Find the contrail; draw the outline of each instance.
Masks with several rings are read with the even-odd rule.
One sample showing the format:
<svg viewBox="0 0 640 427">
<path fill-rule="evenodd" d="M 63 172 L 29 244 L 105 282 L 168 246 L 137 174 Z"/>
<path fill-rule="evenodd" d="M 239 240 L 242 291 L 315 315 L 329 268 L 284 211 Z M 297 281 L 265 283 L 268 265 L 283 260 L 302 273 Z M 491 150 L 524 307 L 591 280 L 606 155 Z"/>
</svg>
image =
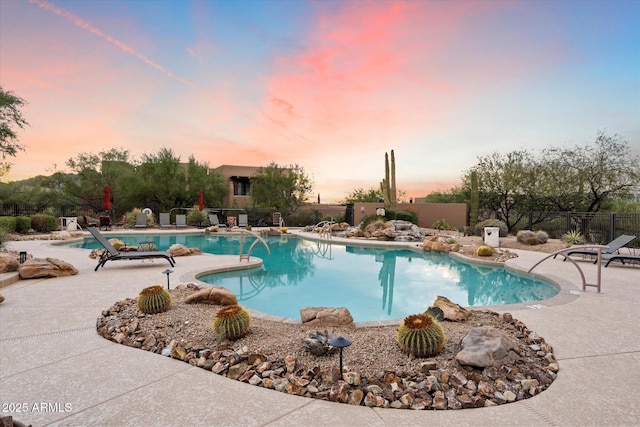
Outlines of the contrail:
<svg viewBox="0 0 640 427">
<path fill-rule="evenodd" d="M 120 40 L 105 33 L 81 18 L 44 0 L 27 0 L 31 3 L 43 9 L 54 13 L 73 22 L 78 27 L 88 31 L 114 45 L 124 52 L 134 56 L 150 66 L 164 74 L 170 78 L 187 85 L 192 88 L 208 94 L 214 98 L 219 99 L 207 89 L 198 85 L 191 81 L 176 75 L 168 70 L 164 67 Z M 279 134 L 290 141 L 294 141 L 286 132 L 296 138 L 300 138 L 308 142 L 316 143 L 314 141 L 288 129 L 278 129 L 266 124 L 260 122 L 253 116 L 247 114 L 225 101 L 221 100 L 229 108 L 235 111 L 240 115 L 266 129 Z M 274 123 L 278 122 L 261 110 L 256 110 L 262 115 Z"/>
<path fill-rule="evenodd" d="M 123 51 L 136 57 L 157 70 L 167 75 L 168 77 L 188 85 L 193 88 L 197 88 L 196 84 L 186 79 L 180 77 L 167 70 L 162 66 L 158 64 L 148 57 L 140 53 L 133 48 L 122 41 L 105 33 L 101 30 L 95 27 L 90 23 L 71 13 L 57 7 L 47 1 L 39 0 L 28 0 L 30 3 L 38 5 L 42 9 L 52 12 L 73 22 L 78 27 L 88 31 L 114 45 Z"/>
</svg>

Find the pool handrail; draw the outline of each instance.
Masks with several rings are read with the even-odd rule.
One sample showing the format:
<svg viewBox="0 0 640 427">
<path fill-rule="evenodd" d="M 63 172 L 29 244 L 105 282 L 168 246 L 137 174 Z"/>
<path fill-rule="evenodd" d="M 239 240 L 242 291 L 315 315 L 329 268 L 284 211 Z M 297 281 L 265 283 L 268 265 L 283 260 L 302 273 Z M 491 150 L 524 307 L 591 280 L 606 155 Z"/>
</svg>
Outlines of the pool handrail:
<svg viewBox="0 0 640 427">
<path fill-rule="evenodd" d="M 569 260 L 578 270 L 581 276 L 582 282 L 582 290 L 585 292 L 587 287 L 596 287 L 598 293 L 601 293 L 601 279 L 602 257 L 602 250 L 610 248 L 606 245 L 594 245 L 589 244 L 581 246 L 581 248 L 589 248 L 596 249 L 597 253 L 597 284 L 587 284 L 583 271 L 580 267 L 569 255 L 565 253 L 576 249 L 574 248 L 564 248 L 548 255 L 532 266 L 528 271 L 529 274 L 536 267 L 549 258 L 559 255 L 564 256 L 565 260 Z"/>
<path fill-rule="evenodd" d="M 323 220 L 315 225 L 314 227 L 313 225 L 313 231 L 320 229 L 320 230 L 319 234 L 321 238 L 325 238 L 330 239 L 332 236 L 331 232 L 331 228 L 336 222 L 332 220 Z"/>
<path fill-rule="evenodd" d="M 257 233 L 246 229 L 241 229 L 239 255 L 240 253 L 240 263 L 243 259 L 250 260 L 250 256 L 253 249 L 256 244 L 260 242 L 264 245 L 266 249 L 268 254 L 271 255 L 269 247 L 265 240 Z M 247 254 L 243 254 L 243 240 L 244 234 L 248 234 L 254 236 L 256 238 L 249 248 Z"/>
</svg>

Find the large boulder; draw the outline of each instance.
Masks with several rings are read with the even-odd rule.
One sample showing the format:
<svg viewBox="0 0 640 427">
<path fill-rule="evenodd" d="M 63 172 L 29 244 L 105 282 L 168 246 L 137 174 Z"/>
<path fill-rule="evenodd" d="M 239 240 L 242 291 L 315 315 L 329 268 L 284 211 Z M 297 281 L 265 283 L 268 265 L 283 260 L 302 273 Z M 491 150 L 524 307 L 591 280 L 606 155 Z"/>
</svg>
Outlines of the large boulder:
<svg viewBox="0 0 640 427">
<path fill-rule="evenodd" d="M 197 303 L 217 305 L 235 305 L 238 303 L 235 294 L 226 288 L 213 286 L 211 287 L 207 287 L 193 293 L 185 298 L 185 303 L 189 304 L 193 303 Z"/>
<path fill-rule="evenodd" d="M 472 313 L 466 309 L 442 296 L 438 296 L 434 302 L 433 306 L 440 308 L 444 314 L 444 319 L 455 321 L 463 321 L 467 319 Z"/>
<path fill-rule="evenodd" d="M 519 357 L 517 353 L 518 346 L 515 340 L 496 328 L 490 327 L 477 327 L 470 330 L 461 341 L 461 350 L 456 354 L 456 359 L 460 364 L 482 368 L 493 366 L 498 367 L 505 365 L 513 364 Z"/>
<path fill-rule="evenodd" d="M 188 248 L 182 244 L 174 244 L 169 247 L 168 251 L 172 256 L 176 257 L 183 256 L 187 256 L 196 254 L 197 255 L 203 253 L 199 248 Z"/>
<path fill-rule="evenodd" d="M 448 243 L 442 238 L 438 236 L 432 236 L 426 238 L 423 242 L 423 250 L 429 252 L 429 251 L 446 253 L 451 252 L 458 252 L 461 246 L 457 243 Z"/>
<path fill-rule="evenodd" d="M 17 271 L 19 267 L 19 263 L 15 256 L 7 253 L 0 253 L 0 273 L 13 272 Z"/>
<path fill-rule="evenodd" d="M 35 258 L 25 261 L 18 269 L 19 275 L 21 279 L 43 278 L 67 276 L 78 274 L 78 270 L 71 265 L 58 259 L 50 258 L 43 259 L 41 258 Z"/>
<path fill-rule="evenodd" d="M 331 307 L 305 307 L 300 309 L 302 325 L 318 327 L 355 327 L 354 321 L 349 311 L 346 307 L 341 307 L 337 308 Z"/>
</svg>

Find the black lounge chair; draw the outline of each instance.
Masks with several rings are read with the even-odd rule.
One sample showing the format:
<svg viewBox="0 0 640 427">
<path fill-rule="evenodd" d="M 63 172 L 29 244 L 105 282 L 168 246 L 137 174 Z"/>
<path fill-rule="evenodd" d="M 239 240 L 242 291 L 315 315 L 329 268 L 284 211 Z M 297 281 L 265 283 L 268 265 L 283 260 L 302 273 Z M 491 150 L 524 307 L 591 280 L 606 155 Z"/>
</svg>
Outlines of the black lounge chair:
<svg viewBox="0 0 640 427">
<path fill-rule="evenodd" d="M 624 265 L 625 261 L 636 261 L 640 262 L 640 255 L 628 254 L 623 254 L 617 253 L 619 254 L 602 254 L 602 261 L 606 260 L 605 268 L 613 261 L 620 261 Z"/>
<path fill-rule="evenodd" d="M 614 255 L 618 250 L 634 240 L 637 236 L 629 235 L 622 235 L 607 244 L 608 249 L 603 249 L 602 252 L 603 260 L 605 255 Z M 594 264 L 597 262 L 597 258 L 598 252 L 592 249 L 581 249 L 577 248 L 574 250 L 569 251 L 564 255 L 569 256 L 573 254 L 596 257 Z M 566 256 L 563 260 L 566 260 Z"/>
<path fill-rule="evenodd" d="M 100 258 L 97 266 L 94 271 L 105 265 L 107 261 L 126 260 L 140 260 L 158 258 L 165 258 L 173 268 L 176 262 L 170 253 L 162 251 L 147 251 L 141 252 L 137 251 L 127 252 L 120 252 L 113 247 L 99 231 L 94 225 L 86 228 L 99 243 L 103 246 L 105 250 Z"/>
</svg>

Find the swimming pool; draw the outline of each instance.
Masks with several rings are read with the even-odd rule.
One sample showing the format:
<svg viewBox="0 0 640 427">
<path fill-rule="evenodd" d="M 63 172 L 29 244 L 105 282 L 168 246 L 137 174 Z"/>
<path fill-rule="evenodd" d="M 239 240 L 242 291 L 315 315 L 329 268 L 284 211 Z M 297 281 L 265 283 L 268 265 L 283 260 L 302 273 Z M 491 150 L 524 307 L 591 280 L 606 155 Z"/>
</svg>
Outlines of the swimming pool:
<svg viewBox="0 0 640 427">
<path fill-rule="evenodd" d="M 555 296 L 559 291 L 555 286 L 543 280 L 514 273 L 502 268 L 463 262 L 448 255 L 403 249 L 334 244 L 287 236 L 265 238 L 271 250 L 270 256 L 260 244 L 254 248 L 252 255 L 264 259 L 263 267 L 237 271 L 212 274 L 199 277 L 201 281 L 227 288 L 236 294 L 240 304 L 262 312 L 285 317 L 300 318 L 299 308 L 309 306 L 347 307 L 357 322 L 395 319 L 423 311 L 440 295 L 463 306 L 488 306 L 539 301 Z M 165 250 L 175 243 L 200 248 L 203 252 L 234 255 L 239 253 L 240 235 L 166 234 L 137 234 L 117 237 L 130 246 L 142 241 L 154 241 L 159 250 Z M 82 241 L 68 245 L 91 249 L 100 247 L 94 238 L 88 237 Z M 254 238 L 245 235 L 245 251 Z"/>
</svg>

